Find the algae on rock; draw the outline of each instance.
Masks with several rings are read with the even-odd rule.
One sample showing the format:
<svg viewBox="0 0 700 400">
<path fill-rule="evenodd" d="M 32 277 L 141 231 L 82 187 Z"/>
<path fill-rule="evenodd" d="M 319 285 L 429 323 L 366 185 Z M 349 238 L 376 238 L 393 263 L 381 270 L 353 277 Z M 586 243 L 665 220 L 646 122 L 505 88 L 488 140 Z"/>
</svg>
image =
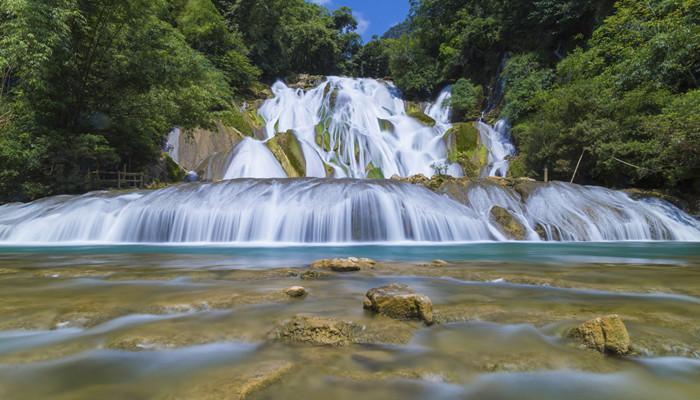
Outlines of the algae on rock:
<svg viewBox="0 0 700 400">
<path fill-rule="evenodd" d="M 266 145 L 280 163 L 288 177 L 292 178 L 299 177 L 304 177 L 306 174 L 306 163 L 301 145 L 291 130 L 284 133 L 278 134 L 267 142 Z"/>
</svg>

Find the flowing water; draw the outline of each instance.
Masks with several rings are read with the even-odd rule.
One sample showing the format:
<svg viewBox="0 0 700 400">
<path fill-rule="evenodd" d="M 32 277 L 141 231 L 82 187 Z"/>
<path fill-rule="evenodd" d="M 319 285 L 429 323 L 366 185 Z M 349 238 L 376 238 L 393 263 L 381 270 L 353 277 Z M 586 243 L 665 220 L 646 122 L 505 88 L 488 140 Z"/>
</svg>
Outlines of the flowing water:
<svg viewBox="0 0 700 400">
<path fill-rule="evenodd" d="M 396 399 L 442 398 L 447 399 L 692 399 L 700 397 L 700 253 L 696 243 L 579 243 L 501 243 L 440 246 L 273 247 L 161 246 L 5 247 L 0 250 L 0 398 L 10 400 L 59 399 L 275 399 L 279 398 Z M 366 342 L 340 348 L 287 344 L 271 340 L 269 334 L 280 322 L 299 314 L 333 317 L 363 325 L 368 333 Z M 389 283 L 405 283 L 431 298 L 439 324 L 431 327 L 374 317 L 361 309 L 365 290 Z M 611 313 L 620 314 L 626 321 L 633 343 L 633 354 L 624 358 L 607 357 L 579 347 L 565 335 L 567 330 L 586 319 Z M 331 275 L 319 280 L 301 280 L 298 275 L 317 257 L 350 255 L 373 257 L 383 262 L 372 271 Z M 310 293 L 304 299 L 289 299 L 282 289 L 302 283 Z M 451 264 L 435 267 L 425 260 L 444 258 Z"/>
<path fill-rule="evenodd" d="M 311 179 L 255 179 L 233 180 L 210 184 L 185 184 L 154 191 L 138 191 L 123 193 L 99 192 L 78 196 L 58 196 L 26 204 L 0 205 L 0 243 L 55 243 L 78 242 L 127 243 L 273 243 L 442 242 L 501 241 L 508 239 L 490 214 L 494 205 L 507 209 L 524 228 L 525 240 L 599 241 L 618 240 L 700 240 L 700 222 L 669 204 L 658 200 L 634 200 L 624 193 L 597 187 L 588 187 L 559 183 L 541 184 L 525 197 L 515 190 L 486 182 L 467 186 L 461 190 L 466 200 L 460 202 L 415 185 L 385 180 Z"/>
<path fill-rule="evenodd" d="M 310 91 L 292 89 L 279 82 L 272 87 L 274 96 L 258 110 L 266 122 L 266 140 L 246 138 L 233 149 L 223 182 L 181 184 L 158 190 L 96 192 L 0 206 L 0 400 L 167 399 L 207 400 L 240 398 L 377 399 L 697 399 L 700 391 L 700 221 L 662 200 L 634 198 L 623 192 L 571 184 L 485 179 L 480 181 L 452 180 L 435 191 L 394 180 L 364 179 L 371 176 L 433 175 L 438 165 L 457 178 L 462 169 L 448 163 L 446 133 L 450 128 L 449 87 L 421 111 L 436 124 L 426 124 L 411 116 L 391 82 L 332 77 Z M 431 326 L 370 315 L 362 306 L 366 290 L 391 283 L 406 284 L 432 299 L 437 325 Z M 274 333 L 283 322 L 299 315 L 336 318 L 361 327 L 352 345 L 338 348 L 279 342 Z M 612 313 L 623 317 L 632 338 L 631 355 L 611 358 L 581 347 L 566 334 L 583 321 Z M 482 177 L 507 175 L 509 158 L 515 153 L 505 120 L 494 125 L 476 124 L 489 155 Z M 287 130 L 297 138 L 304 157 L 307 178 L 291 179 L 266 143 Z M 348 274 L 316 271 L 307 266 L 316 259 L 354 256 L 379 260 L 375 267 Z M 294 285 L 306 286 L 307 297 L 290 299 L 283 290 Z M 169 134 L 167 151 L 176 155 L 181 131 Z M 523 241 L 510 241 L 513 225 L 520 229 Z"/>
<path fill-rule="evenodd" d="M 408 115 L 404 101 L 393 84 L 370 79 L 359 79 L 330 77 L 317 87 L 308 91 L 290 88 L 281 82 L 274 83 L 272 90 L 275 97 L 265 102 L 258 112 L 266 123 L 265 129 L 267 140 L 273 138 L 277 133 L 291 130 L 301 144 L 306 164 L 306 177 L 327 177 L 327 167 L 332 171 L 331 177 L 366 178 L 371 170 L 376 169 L 385 177 L 421 174 L 431 176 L 435 173 L 434 164 L 448 164 L 448 174 L 462 176 L 459 166 L 447 163 L 447 148 L 443 136 L 451 126 L 449 120 L 449 89 L 443 92 L 435 103 L 427 106 L 425 111 L 435 122 L 434 126 L 429 126 Z M 260 164 L 275 164 L 274 157 L 263 141 L 249 139 L 237 146 L 244 150 L 235 149 L 231 166 L 225 174 L 225 179 L 245 178 L 278 177 L 281 169 L 276 166 L 260 166 L 261 170 L 252 170 L 240 167 L 253 159 Z M 237 153 L 243 153 L 244 160 L 237 159 Z M 266 176 L 260 176 L 259 172 L 267 172 Z"/>
</svg>

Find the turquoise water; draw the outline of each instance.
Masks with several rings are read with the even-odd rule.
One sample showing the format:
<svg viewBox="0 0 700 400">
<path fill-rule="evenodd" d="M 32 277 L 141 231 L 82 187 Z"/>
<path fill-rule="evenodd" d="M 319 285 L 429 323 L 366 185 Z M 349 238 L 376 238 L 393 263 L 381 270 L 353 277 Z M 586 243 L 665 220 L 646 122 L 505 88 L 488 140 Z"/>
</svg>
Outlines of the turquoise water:
<svg viewBox="0 0 700 400">
<path fill-rule="evenodd" d="M 249 247 L 216 245 L 95 245 L 27 246 L 0 246 L 0 257 L 9 258 L 13 255 L 42 254 L 52 254 L 59 257 L 76 256 L 111 256 L 127 254 L 137 256 L 168 255 L 163 261 L 167 264 L 180 257 L 184 260 L 198 260 L 204 264 L 207 259 L 225 261 L 230 267 L 259 267 L 302 266 L 320 258 L 337 257 L 368 257 L 380 261 L 414 262 L 441 259 L 454 262 L 467 261 L 535 263 L 607 264 L 667 264 L 682 265 L 694 260 L 700 260 L 700 243 L 688 242 L 612 242 L 590 243 L 536 243 L 511 242 L 507 243 L 477 243 L 446 245 L 405 244 L 401 245 L 303 246 L 271 246 Z"/>
</svg>

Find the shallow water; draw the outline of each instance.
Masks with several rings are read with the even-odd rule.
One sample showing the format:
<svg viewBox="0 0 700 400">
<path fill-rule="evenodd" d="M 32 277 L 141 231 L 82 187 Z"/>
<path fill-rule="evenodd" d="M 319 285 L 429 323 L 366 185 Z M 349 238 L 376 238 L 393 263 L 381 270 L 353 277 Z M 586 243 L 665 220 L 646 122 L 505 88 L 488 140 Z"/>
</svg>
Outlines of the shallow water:
<svg viewBox="0 0 700 400">
<path fill-rule="evenodd" d="M 465 245 L 270 247 L 180 246 L 123 245 L 113 246 L 0 247 L 0 399 L 120 399 L 337 398 L 540 399 L 683 399 L 700 398 L 700 246 L 695 243 L 474 243 Z M 370 341 L 341 348 L 283 344 L 269 339 L 269 333 L 279 322 L 299 314 L 333 317 L 364 325 Z M 367 289 L 390 283 L 405 283 L 432 299 L 438 324 L 431 327 L 371 316 L 362 309 L 362 299 Z M 633 354 L 623 358 L 607 357 L 579 347 L 565 336 L 568 330 L 584 320 L 613 312 L 624 318 L 632 338 Z M 370 257 L 382 262 L 372 271 L 330 275 L 318 280 L 301 280 L 298 276 L 312 260 L 338 256 Z M 303 285 L 311 293 L 303 299 L 288 299 L 281 290 L 292 285 Z M 438 267 L 430 264 L 433 259 L 445 259 L 451 264 Z"/>
</svg>

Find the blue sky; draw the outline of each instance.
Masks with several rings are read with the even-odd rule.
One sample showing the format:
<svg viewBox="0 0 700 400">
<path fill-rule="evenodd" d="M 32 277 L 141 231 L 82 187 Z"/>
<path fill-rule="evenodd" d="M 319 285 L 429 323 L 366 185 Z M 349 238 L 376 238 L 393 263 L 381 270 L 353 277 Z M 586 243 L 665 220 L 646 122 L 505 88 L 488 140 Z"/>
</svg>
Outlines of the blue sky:
<svg viewBox="0 0 700 400">
<path fill-rule="evenodd" d="M 323 5 L 332 10 L 336 9 L 342 6 L 348 6 L 354 11 L 355 17 L 358 21 L 358 31 L 365 41 L 369 41 L 374 34 L 380 36 L 392 26 L 402 21 L 407 17 L 409 10 L 409 0 L 309 0 L 312 2 Z"/>
</svg>

